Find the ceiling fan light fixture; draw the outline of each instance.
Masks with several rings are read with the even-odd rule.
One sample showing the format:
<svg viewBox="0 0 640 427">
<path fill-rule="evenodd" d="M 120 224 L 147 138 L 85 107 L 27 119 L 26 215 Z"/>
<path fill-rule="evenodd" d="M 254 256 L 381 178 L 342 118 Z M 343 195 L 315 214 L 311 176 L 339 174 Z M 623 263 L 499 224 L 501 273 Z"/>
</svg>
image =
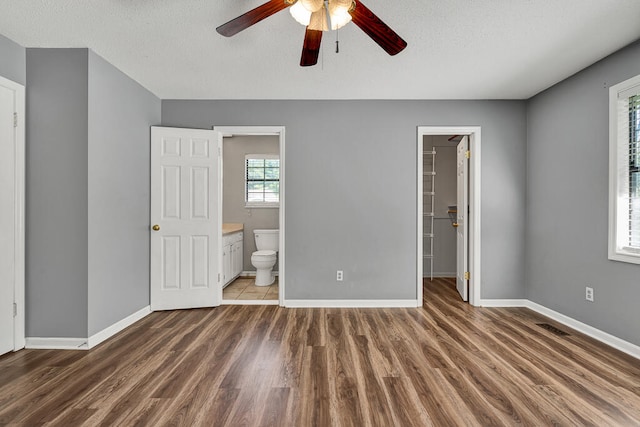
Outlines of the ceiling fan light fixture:
<svg viewBox="0 0 640 427">
<path fill-rule="evenodd" d="M 294 5 L 289 8 L 290 13 L 295 20 L 299 23 L 304 26 L 308 26 L 311 18 L 312 12 L 305 8 L 301 1 L 297 1 Z"/>
<path fill-rule="evenodd" d="M 297 3 L 301 3 L 304 8 L 305 8 L 312 13 L 316 12 L 322 8 L 324 7 L 324 1 L 322 0 L 298 0 Z"/>
<path fill-rule="evenodd" d="M 326 9 L 323 7 L 317 11 L 312 13 L 310 21 L 308 27 L 310 30 L 323 31 L 328 31 L 329 27 L 327 19 Z"/>
<path fill-rule="evenodd" d="M 217 32 L 226 37 L 230 37 L 287 8 L 291 8 L 291 13 L 296 20 L 306 26 L 302 55 L 300 65 L 305 67 L 317 64 L 323 32 L 333 29 L 338 29 L 350 21 L 363 31 L 377 44 L 390 55 L 396 55 L 407 47 L 407 43 L 359 0 L 269 0 L 261 5 L 216 28 Z"/>
<path fill-rule="evenodd" d="M 336 30 L 341 28 L 352 20 L 350 13 L 349 15 L 350 5 L 350 1 L 348 6 L 344 6 L 341 2 L 335 1 L 329 3 L 329 11 L 331 26 L 331 30 Z"/>
</svg>

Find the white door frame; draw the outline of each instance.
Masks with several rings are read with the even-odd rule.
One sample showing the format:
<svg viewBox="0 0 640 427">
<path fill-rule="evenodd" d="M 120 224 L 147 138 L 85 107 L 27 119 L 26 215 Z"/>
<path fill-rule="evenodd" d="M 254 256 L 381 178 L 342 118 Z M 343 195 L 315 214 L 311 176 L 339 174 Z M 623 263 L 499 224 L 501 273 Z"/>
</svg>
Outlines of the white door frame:
<svg viewBox="0 0 640 427">
<path fill-rule="evenodd" d="M 242 136 L 279 136 L 280 176 L 280 195 L 279 218 L 279 243 L 278 266 L 279 306 L 285 306 L 285 216 L 285 139 L 285 126 L 213 126 L 213 130 L 219 131 L 225 136 L 235 135 Z M 223 301 L 222 295 L 223 283 L 219 282 L 220 301 Z M 222 192 L 220 190 L 218 204 L 222 207 Z"/>
<path fill-rule="evenodd" d="M 476 306 L 481 306 L 481 187 L 481 127 L 477 126 L 417 126 L 417 226 L 418 230 L 417 237 L 417 295 L 418 305 L 422 307 L 423 293 L 423 206 L 422 200 L 423 184 L 423 140 L 426 135 L 468 135 L 471 154 L 469 165 L 469 195 L 468 199 L 470 211 L 468 219 L 469 223 L 469 268 L 470 272 L 469 289 L 469 304 Z"/>
<path fill-rule="evenodd" d="M 14 159 L 15 171 L 14 189 L 15 199 L 14 205 L 15 231 L 14 254 L 14 300 L 16 316 L 14 318 L 14 352 L 25 347 L 25 169 L 25 86 L 0 76 L 0 85 L 14 92 L 14 110 L 16 114 L 15 139 L 15 155 Z"/>
</svg>

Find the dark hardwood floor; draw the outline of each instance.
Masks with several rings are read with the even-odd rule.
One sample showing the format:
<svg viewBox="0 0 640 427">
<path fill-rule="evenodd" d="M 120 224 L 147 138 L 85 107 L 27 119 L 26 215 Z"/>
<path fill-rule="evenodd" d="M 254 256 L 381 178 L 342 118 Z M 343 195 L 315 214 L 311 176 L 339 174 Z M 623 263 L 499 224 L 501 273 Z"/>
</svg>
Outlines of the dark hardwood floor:
<svg viewBox="0 0 640 427">
<path fill-rule="evenodd" d="M 275 306 L 236 306 L 168 312 L 156 312 L 91 351 L 24 350 L 0 357 L 0 425 L 115 426 L 422 426 L 565 425 L 623 426 L 640 425 L 640 361 L 525 309 L 480 309 L 460 302 L 451 280 L 425 281 L 425 303 L 422 309 L 285 309 Z M 547 323 L 570 335 L 542 328 L 537 323 Z"/>
</svg>

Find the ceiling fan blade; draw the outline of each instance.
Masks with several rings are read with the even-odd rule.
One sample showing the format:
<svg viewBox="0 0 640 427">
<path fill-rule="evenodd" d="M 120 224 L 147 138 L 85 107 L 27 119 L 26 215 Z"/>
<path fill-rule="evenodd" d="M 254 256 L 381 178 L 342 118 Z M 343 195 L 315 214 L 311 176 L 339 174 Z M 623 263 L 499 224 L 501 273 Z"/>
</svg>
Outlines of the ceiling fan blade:
<svg viewBox="0 0 640 427">
<path fill-rule="evenodd" d="M 230 37 L 244 30 L 266 18 L 290 6 L 291 4 L 284 0 L 271 0 L 242 15 L 216 28 L 216 31 L 223 36 Z"/>
<path fill-rule="evenodd" d="M 390 55 L 395 55 L 403 50 L 408 45 L 403 39 L 358 0 L 355 0 L 356 6 L 350 13 L 352 17 L 352 21 L 360 28 Z"/>
<path fill-rule="evenodd" d="M 323 31 L 313 30 L 308 27 L 307 26 L 304 42 L 300 65 L 303 66 L 311 66 L 317 64 Z"/>
</svg>

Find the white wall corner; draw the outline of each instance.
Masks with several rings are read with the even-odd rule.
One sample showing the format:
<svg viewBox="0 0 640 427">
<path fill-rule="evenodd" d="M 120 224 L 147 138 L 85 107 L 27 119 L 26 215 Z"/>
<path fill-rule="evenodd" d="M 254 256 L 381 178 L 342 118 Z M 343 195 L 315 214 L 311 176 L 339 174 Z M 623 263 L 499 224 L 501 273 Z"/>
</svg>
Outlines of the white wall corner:
<svg viewBox="0 0 640 427">
<path fill-rule="evenodd" d="M 150 305 L 143 308 L 88 338 L 70 338 L 48 337 L 27 337 L 25 348 L 30 349 L 74 350 L 88 350 L 96 346 L 107 339 L 113 336 L 127 327 L 135 323 L 151 313 Z"/>
<path fill-rule="evenodd" d="M 151 313 L 150 306 L 146 306 L 134 313 L 95 334 L 88 338 L 87 343 L 89 349 L 94 347 L 111 337 L 145 317 Z"/>
</svg>

